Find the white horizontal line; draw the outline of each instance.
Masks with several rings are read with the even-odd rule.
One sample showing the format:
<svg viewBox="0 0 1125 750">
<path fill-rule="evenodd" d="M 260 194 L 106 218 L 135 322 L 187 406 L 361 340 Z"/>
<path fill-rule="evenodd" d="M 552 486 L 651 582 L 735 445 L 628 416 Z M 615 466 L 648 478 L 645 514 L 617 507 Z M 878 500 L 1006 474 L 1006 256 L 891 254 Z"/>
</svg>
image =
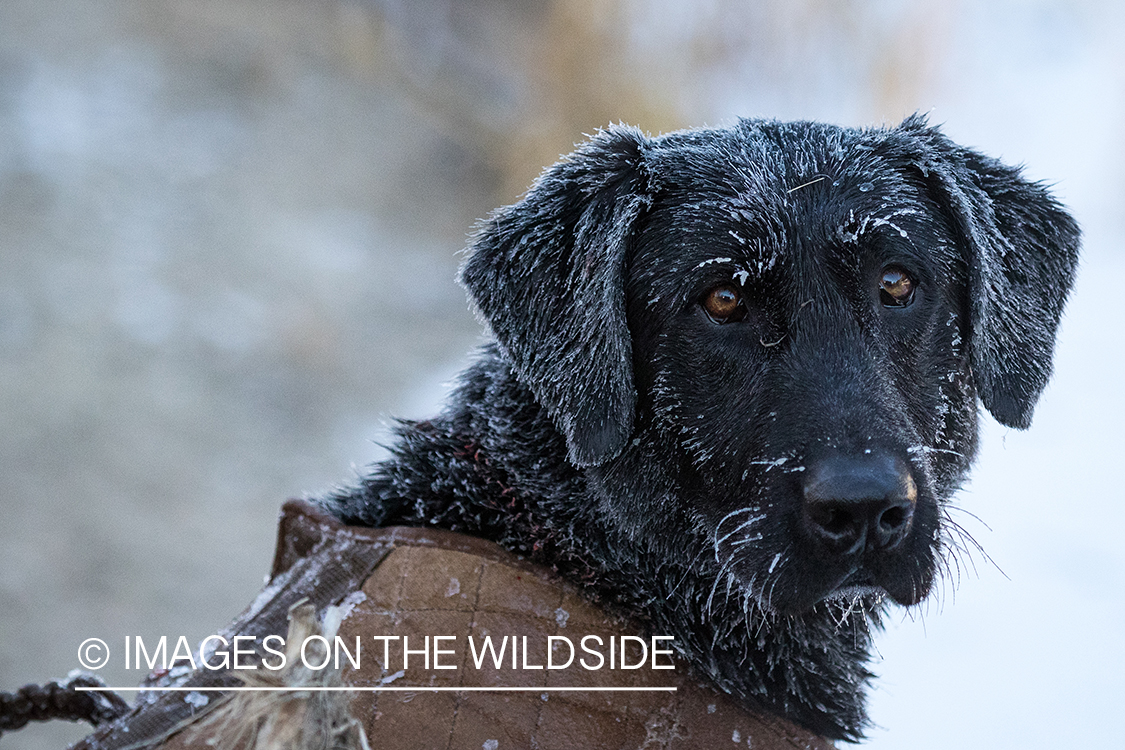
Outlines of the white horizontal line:
<svg viewBox="0 0 1125 750">
<path fill-rule="evenodd" d="M 343 692 L 348 691 L 369 692 L 579 692 L 675 692 L 678 688 L 673 686 L 663 687 L 509 687 L 505 686 L 487 687 L 388 686 L 320 686 L 298 687 L 255 687 L 249 686 L 215 687 L 90 687 L 76 686 L 75 691 L 92 692 L 110 691 L 115 692 Z"/>
</svg>

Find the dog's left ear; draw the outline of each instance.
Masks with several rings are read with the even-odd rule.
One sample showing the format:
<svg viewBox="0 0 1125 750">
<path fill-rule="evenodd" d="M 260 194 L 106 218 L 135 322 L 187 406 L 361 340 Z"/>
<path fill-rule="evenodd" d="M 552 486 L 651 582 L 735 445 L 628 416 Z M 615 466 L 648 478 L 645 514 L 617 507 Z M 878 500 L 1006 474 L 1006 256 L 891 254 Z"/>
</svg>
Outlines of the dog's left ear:
<svg viewBox="0 0 1125 750">
<path fill-rule="evenodd" d="M 580 467 L 592 466 L 618 456 L 631 436 L 636 402 L 632 368 L 632 345 L 626 322 L 624 281 L 626 249 L 636 221 L 648 204 L 642 162 L 646 138 L 636 129 L 613 127 L 599 133 L 566 158 L 545 171 L 520 202 L 499 210 L 481 226 L 459 277 L 482 315 L 486 318 L 520 381 L 529 387 L 566 437 L 570 461 Z"/>
<path fill-rule="evenodd" d="M 1025 180 L 1017 169 L 955 144 L 917 115 L 905 121 L 898 132 L 905 132 L 923 146 L 915 157 L 935 196 L 951 217 L 968 251 L 970 310 L 970 358 L 975 386 L 981 401 L 1000 423 L 1021 429 L 1029 427 L 1034 406 L 1049 378 L 1057 326 L 1075 275 L 1081 234 L 1075 221 L 1042 185 Z"/>
</svg>

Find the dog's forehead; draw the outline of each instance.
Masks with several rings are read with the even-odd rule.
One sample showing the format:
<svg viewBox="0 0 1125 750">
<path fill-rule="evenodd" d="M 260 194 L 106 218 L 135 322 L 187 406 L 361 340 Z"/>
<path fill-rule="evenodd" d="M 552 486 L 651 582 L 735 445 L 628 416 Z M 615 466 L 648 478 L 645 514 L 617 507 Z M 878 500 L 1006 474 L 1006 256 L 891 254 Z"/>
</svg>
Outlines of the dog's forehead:
<svg viewBox="0 0 1125 750">
<path fill-rule="evenodd" d="M 658 191 L 666 194 L 687 213 L 729 205 L 750 220 L 796 210 L 809 203 L 810 197 L 822 201 L 847 195 L 857 201 L 864 193 L 875 193 L 885 200 L 906 199 L 916 189 L 906 175 L 913 165 L 887 153 L 881 148 L 886 133 L 855 130 L 813 123 L 785 123 L 745 121 L 740 128 L 706 131 L 687 139 L 668 137 L 657 142 L 659 147 L 650 151 L 646 161 Z"/>
<path fill-rule="evenodd" d="M 933 213 L 918 180 L 911 178 L 911 166 L 881 154 L 878 141 L 864 132 L 824 126 L 805 128 L 767 122 L 768 128 L 714 132 L 710 138 L 697 135 L 682 142 L 672 141 L 650 156 L 649 166 L 658 177 L 656 195 L 635 262 L 637 267 L 674 262 L 680 273 L 717 271 L 720 266 L 732 266 L 734 276 L 743 282 L 783 266 L 799 254 L 816 254 L 832 247 L 839 257 L 850 243 L 853 250 L 879 235 L 898 240 Z"/>
</svg>

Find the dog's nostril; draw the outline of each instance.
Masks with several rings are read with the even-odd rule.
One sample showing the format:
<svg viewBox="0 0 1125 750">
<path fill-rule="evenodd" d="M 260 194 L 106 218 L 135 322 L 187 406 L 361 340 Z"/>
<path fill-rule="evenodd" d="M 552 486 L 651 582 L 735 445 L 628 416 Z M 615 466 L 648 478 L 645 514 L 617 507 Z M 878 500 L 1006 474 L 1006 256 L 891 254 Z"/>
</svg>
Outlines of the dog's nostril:
<svg viewBox="0 0 1125 750">
<path fill-rule="evenodd" d="M 878 516 L 871 530 L 872 534 L 868 544 L 877 549 L 883 549 L 892 548 L 904 539 L 908 533 L 912 522 L 915 499 L 913 496 L 910 500 L 902 499 L 897 500 L 887 499 L 888 504 Z"/>
<path fill-rule="evenodd" d="M 812 520 L 821 529 L 831 535 L 838 536 L 845 535 L 851 532 L 856 524 L 856 518 L 851 508 L 818 503 L 809 507 L 809 515 Z"/>
<path fill-rule="evenodd" d="M 878 521 L 880 529 L 885 531 L 892 532 L 901 527 L 908 519 L 908 507 L 898 506 L 893 506 L 884 510 L 880 515 Z"/>
<path fill-rule="evenodd" d="M 837 554 L 850 555 L 862 551 L 868 543 L 869 518 L 873 515 L 873 509 L 866 503 L 825 499 L 806 500 L 806 514 L 807 524 L 813 535 L 824 547 Z"/>
<path fill-rule="evenodd" d="M 806 529 L 821 546 L 836 554 L 851 555 L 866 550 L 882 550 L 894 547 L 906 537 L 910 529 L 917 497 L 917 487 L 905 462 L 888 456 L 866 454 L 859 457 L 835 456 L 815 462 L 810 468 L 804 486 L 804 516 Z"/>
</svg>

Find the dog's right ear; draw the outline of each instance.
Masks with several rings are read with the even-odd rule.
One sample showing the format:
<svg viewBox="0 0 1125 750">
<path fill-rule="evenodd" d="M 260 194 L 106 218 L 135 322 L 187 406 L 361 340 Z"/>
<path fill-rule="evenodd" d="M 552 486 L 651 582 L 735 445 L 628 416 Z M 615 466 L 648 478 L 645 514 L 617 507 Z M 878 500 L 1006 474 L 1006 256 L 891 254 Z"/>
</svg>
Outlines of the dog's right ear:
<svg viewBox="0 0 1125 750">
<path fill-rule="evenodd" d="M 631 436 L 636 402 L 630 335 L 626 325 L 624 279 L 626 250 L 637 219 L 649 204 L 643 165 L 647 139 L 638 129 L 612 126 L 545 171 L 520 202 L 499 210 L 481 226 L 459 278 L 481 314 L 486 319 L 519 378 L 547 410 L 567 440 L 570 462 L 585 468 L 618 456 Z"/>
</svg>

